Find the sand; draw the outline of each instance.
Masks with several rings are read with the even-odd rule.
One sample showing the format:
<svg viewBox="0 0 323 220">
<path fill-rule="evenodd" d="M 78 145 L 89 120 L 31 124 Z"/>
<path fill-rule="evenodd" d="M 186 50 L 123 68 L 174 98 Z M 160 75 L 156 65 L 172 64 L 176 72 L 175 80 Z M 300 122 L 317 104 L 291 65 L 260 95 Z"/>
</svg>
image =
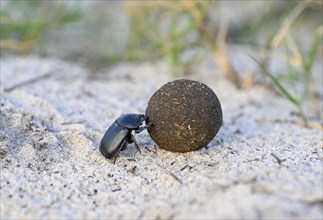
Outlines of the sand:
<svg viewBox="0 0 323 220">
<path fill-rule="evenodd" d="M 1 58 L 1 108 L 0 127 L 1 187 L 1 219 L 203 219 L 322 219 L 323 206 L 322 139 L 322 130 L 314 128 L 305 128 L 299 124 L 300 118 L 291 104 L 284 99 L 259 86 L 247 91 L 239 91 L 212 71 L 201 69 L 199 73 L 189 75 L 187 78 L 201 81 L 213 89 L 222 103 L 224 123 L 217 135 L 205 149 L 187 153 L 172 153 L 156 147 L 146 131 L 136 135 L 142 154 L 138 153 L 135 147 L 131 145 L 121 153 L 114 165 L 100 154 L 98 147 L 101 137 L 112 122 L 123 113 L 144 113 L 150 97 L 160 86 L 179 77 L 171 76 L 163 65 L 137 64 L 124 64 L 95 73 L 78 65 L 57 60 L 33 57 Z"/>
</svg>

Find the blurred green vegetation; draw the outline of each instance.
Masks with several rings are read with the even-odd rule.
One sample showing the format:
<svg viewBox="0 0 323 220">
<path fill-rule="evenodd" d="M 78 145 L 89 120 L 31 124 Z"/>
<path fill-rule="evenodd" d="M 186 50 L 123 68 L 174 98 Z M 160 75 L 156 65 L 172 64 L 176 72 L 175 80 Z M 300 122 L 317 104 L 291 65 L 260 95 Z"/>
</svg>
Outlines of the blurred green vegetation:
<svg viewBox="0 0 323 220">
<path fill-rule="evenodd" d="M 51 28 L 68 24 L 77 21 L 81 15 L 79 11 L 75 10 L 68 10 L 67 5 L 63 2 L 50 1 L 34 0 L 30 1 L 20 0 L 15 1 L 7 1 L 5 5 L 1 7 L 0 16 L 1 18 L 0 23 L 1 27 L 0 38 L 0 45 L 2 49 L 6 49 L 21 54 L 27 54 L 35 46 L 40 43 L 45 32 Z"/>
<path fill-rule="evenodd" d="M 306 125 L 307 118 L 303 108 L 308 99 L 316 118 L 320 117 L 319 98 L 313 84 L 313 67 L 316 61 L 322 59 L 322 28 L 323 4 L 322 0 L 286 1 L 239 2 L 213 1 L 124 1 L 120 2 L 110 1 L 87 1 L 81 2 L 69 0 L 45 1 L 37 0 L 23 1 L 1 1 L 1 31 L 0 36 L 1 56 L 8 54 L 24 54 L 35 53 L 35 49 L 45 45 L 51 43 L 57 51 L 64 51 L 71 54 L 71 58 L 96 68 L 127 61 L 142 62 L 166 61 L 173 74 L 182 75 L 190 73 L 192 67 L 199 63 L 206 52 L 213 56 L 221 73 L 239 89 L 248 89 L 258 83 L 256 71 L 247 76 L 242 74 L 234 64 L 232 53 L 229 49 L 236 46 L 251 48 L 252 58 L 244 66 L 252 66 L 253 60 L 257 62 L 260 69 L 271 81 L 274 88 L 296 106 Z M 278 71 L 271 67 L 274 60 L 279 60 L 286 66 Z M 63 26 L 68 32 L 54 42 L 49 40 L 59 34 Z M 78 23 L 78 28 L 72 29 L 74 23 Z M 73 38 L 66 43 L 66 37 Z M 236 13 L 236 21 L 232 20 Z"/>
<path fill-rule="evenodd" d="M 206 14 L 211 2 L 206 1 L 202 2 L 184 1 L 185 2 L 177 1 L 172 2 L 160 1 L 158 2 L 151 2 L 138 6 L 139 5 L 133 6 L 125 4 L 125 12 L 131 17 L 130 24 L 130 33 L 128 43 L 127 45 L 128 49 L 126 54 L 126 58 L 135 60 L 139 59 L 146 60 L 154 60 L 164 58 L 168 61 L 172 70 L 176 74 L 181 74 L 189 67 L 194 64 L 197 57 L 193 56 L 189 57 L 185 60 L 182 56 L 191 49 L 195 47 L 201 47 L 203 42 L 199 29 L 201 20 Z"/>
<path fill-rule="evenodd" d="M 239 86 L 239 81 L 225 50 L 226 46 L 226 40 L 227 24 L 225 20 L 212 20 L 211 17 L 213 12 L 212 7 L 215 1 L 174 1 L 170 2 L 164 1 L 157 1 L 135 6 L 128 4 L 125 5 L 126 11 L 131 18 L 130 33 L 128 44 L 127 57 L 131 58 L 150 59 L 165 59 L 170 64 L 173 74 L 183 74 L 188 73 L 190 69 L 198 60 L 200 47 L 213 53 L 219 66 L 227 78 Z M 219 21 L 223 23 L 217 28 Z"/>
<path fill-rule="evenodd" d="M 308 120 L 304 110 L 305 101 L 309 100 L 313 114 L 317 118 L 321 118 L 322 109 L 320 109 L 319 98 L 320 98 L 314 88 L 313 75 L 313 67 L 319 47 L 322 48 L 323 27 L 322 20 L 315 25 L 312 31 L 312 36 L 306 38 L 306 42 L 307 48 L 303 48 L 297 43 L 292 35 L 291 28 L 295 22 L 312 2 L 308 1 L 299 1 L 293 8 L 284 18 L 280 26 L 272 37 L 268 39 L 262 59 L 251 56 L 251 57 L 260 67 L 265 75 L 269 77 L 278 91 L 297 108 L 298 112 L 302 119 L 304 126 L 309 126 Z M 278 56 L 274 54 L 276 48 L 282 45 L 285 47 L 284 53 L 280 55 L 287 67 L 287 71 L 278 75 L 271 73 L 269 63 L 270 58 Z M 322 12 L 322 3 L 317 5 L 320 6 L 318 11 Z"/>
</svg>

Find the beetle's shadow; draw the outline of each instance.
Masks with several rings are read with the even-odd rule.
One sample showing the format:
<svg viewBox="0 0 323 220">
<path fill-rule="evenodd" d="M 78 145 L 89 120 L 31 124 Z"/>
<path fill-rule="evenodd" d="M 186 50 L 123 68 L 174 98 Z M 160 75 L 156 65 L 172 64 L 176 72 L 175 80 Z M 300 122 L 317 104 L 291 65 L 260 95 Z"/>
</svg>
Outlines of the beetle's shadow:
<svg viewBox="0 0 323 220">
<path fill-rule="evenodd" d="M 120 152 L 119 156 L 128 158 L 132 158 L 139 154 L 141 154 L 142 150 L 141 151 L 141 152 L 137 149 L 134 143 L 128 143 L 126 148 L 120 151 Z M 143 149 L 142 144 L 138 143 L 139 147 L 139 148 Z"/>
</svg>

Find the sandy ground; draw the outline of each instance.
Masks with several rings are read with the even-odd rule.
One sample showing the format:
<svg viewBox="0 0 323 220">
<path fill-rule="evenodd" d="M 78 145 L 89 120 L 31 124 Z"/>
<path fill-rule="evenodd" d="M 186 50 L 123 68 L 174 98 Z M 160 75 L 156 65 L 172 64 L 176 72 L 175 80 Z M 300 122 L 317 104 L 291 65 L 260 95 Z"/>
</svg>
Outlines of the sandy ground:
<svg viewBox="0 0 323 220">
<path fill-rule="evenodd" d="M 174 78 L 166 74 L 167 70 L 159 66 L 125 64 L 100 73 L 93 74 L 89 70 L 60 61 L 31 57 L 1 59 L 1 103 L 0 134 L 1 180 L 1 219 L 117 219 L 224 219 L 271 219 L 275 218 L 306 219 L 322 219 L 322 180 L 322 130 L 302 127 L 297 123 L 301 119 L 294 113 L 294 108 L 285 100 L 272 94 L 264 88 L 256 87 L 248 91 L 238 91 L 229 83 L 220 78 L 209 69 L 188 77 L 202 82 L 210 86 L 218 96 L 222 104 L 224 119 L 224 124 L 215 138 L 207 147 L 195 152 L 183 153 L 172 153 L 156 147 L 146 131 L 136 136 L 141 148 L 140 155 L 132 144 L 120 156 L 115 165 L 105 159 L 98 150 L 98 145 L 102 136 L 111 123 L 123 113 L 143 113 L 150 97 L 160 86 Z"/>
</svg>

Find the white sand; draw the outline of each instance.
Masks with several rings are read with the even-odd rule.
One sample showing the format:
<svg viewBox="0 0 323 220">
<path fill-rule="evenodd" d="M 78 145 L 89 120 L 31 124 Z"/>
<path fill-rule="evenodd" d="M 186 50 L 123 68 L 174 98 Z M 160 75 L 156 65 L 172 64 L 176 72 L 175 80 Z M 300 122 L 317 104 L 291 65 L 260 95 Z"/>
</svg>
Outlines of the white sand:
<svg viewBox="0 0 323 220">
<path fill-rule="evenodd" d="M 256 87 L 249 91 L 239 91 L 210 71 L 188 77 L 207 84 L 216 92 L 222 104 L 225 123 L 208 147 L 195 152 L 185 153 L 172 153 L 155 147 L 146 130 L 136 136 L 141 148 L 142 154 L 136 153 L 135 147 L 131 145 L 120 156 L 115 165 L 108 161 L 100 154 L 98 147 L 101 137 L 112 122 L 123 113 L 144 113 L 149 97 L 163 84 L 174 79 L 167 74 L 165 69 L 157 66 L 143 65 L 122 65 L 111 70 L 92 75 L 88 70 L 61 61 L 35 58 L 13 58 L 1 60 L 1 102 L 0 133 L 1 181 L 1 219 L 49 219 L 91 218 L 96 219 L 147 219 L 166 218 L 184 219 L 263 218 L 322 219 L 322 180 L 322 130 L 305 128 L 297 124 L 300 118 L 292 114 L 294 108 L 285 100 L 272 94 L 263 88 Z M 49 73 L 49 77 L 25 84 L 28 80 L 35 79 Z"/>
</svg>

